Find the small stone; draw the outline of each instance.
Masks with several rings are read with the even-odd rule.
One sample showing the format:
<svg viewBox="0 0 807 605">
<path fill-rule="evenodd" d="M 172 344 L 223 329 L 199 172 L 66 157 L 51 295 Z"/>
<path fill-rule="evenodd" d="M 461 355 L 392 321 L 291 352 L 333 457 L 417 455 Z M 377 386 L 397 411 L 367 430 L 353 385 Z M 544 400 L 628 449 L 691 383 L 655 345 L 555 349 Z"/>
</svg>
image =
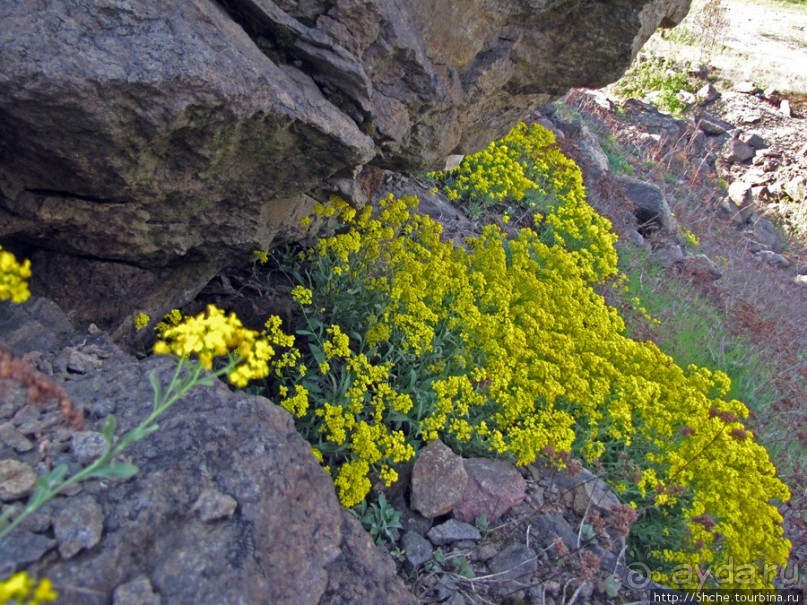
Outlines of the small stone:
<svg viewBox="0 0 807 605">
<path fill-rule="evenodd" d="M 763 169 L 757 168 L 747 171 L 742 180 L 753 185 L 761 185 L 770 183 L 775 179 L 775 175 L 770 174 Z"/>
<path fill-rule="evenodd" d="M 591 473 L 590 471 L 584 469 L 576 475 L 582 478 L 575 490 L 573 508 L 577 514 L 582 516 L 590 509 L 599 509 L 605 511 L 610 511 L 621 504 L 619 500 L 602 480 Z"/>
<path fill-rule="evenodd" d="M 685 90 L 681 89 L 676 95 L 679 100 L 683 103 L 687 105 L 691 105 L 695 104 L 697 99 L 695 94 Z"/>
<path fill-rule="evenodd" d="M 755 239 L 768 249 L 780 254 L 783 250 L 783 244 L 777 228 L 769 219 L 761 218 L 754 224 L 753 228 Z"/>
<path fill-rule="evenodd" d="M 71 442 L 71 451 L 80 464 L 87 465 L 93 462 L 102 456 L 107 451 L 107 443 L 102 433 L 91 431 L 81 431 L 73 434 Z"/>
<path fill-rule="evenodd" d="M 628 233 L 627 238 L 628 236 L 628 241 L 632 244 L 636 246 L 644 246 L 644 236 L 635 229 L 631 229 Z"/>
<path fill-rule="evenodd" d="M 763 250 L 755 254 L 757 257 L 761 259 L 770 264 L 779 268 L 786 268 L 791 264 L 785 257 L 770 250 Z"/>
<path fill-rule="evenodd" d="M 12 402 L 6 401 L 0 405 L 0 419 L 7 419 L 13 416 L 17 408 L 17 406 Z M 1 384 L 4 381 L 0 381 Z"/>
<path fill-rule="evenodd" d="M 463 155 L 450 155 L 446 157 L 444 171 L 449 171 L 453 170 L 458 167 L 463 160 L 465 156 Z"/>
<path fill-rule="evenodd" d="M 697 124 L 698 128 L 707 135 L 718 136 L 723 134 L 728 130 L 727 125 L 723 123 L 715 117 L 704 113 L 699 117 Z"/>
<path fill-rule="evenodd" d="M 671 246 L 666 246 L 657 250 L 656 253 L 662 265 L 666 267 L 670 267 L 683 261 L 684 257 L 683 249 L 678 245 L 673 245 Z"/>
<path fill-rule="evenodd" d="M 13 448 L 16 452 L 23 453 L 29 451 L 33 448 L 33 443 L 22 434 L 14 428 L 12 424 L 7 422 L 0 425 L 0 442 L 4 443 L 8 446 Z"/>
<path fill-rule="evenodd" d="M 742 81 L 734 84 L 733 86 L 733 90 L 740 93 L 750 95 L 760 92 L 760 88 L 754 83 L 750 81 Z"/>
<path fill-rule="evenodd" d="M 799 285 L 802 285 L 807 286 L 807 275 L 798 275 L 794 278 L 794 282 Z"/>
<path fill-rule="evenodd" d="M 94 355 L 88 354 L 68 346 L 66 352 L 66 358 L 65 365 L 68 372 L 79 374 L 86 374 L 92 371 L 100 369 L 104 363 Z"/>
<path fill-rule="evenodd" d="M 702 105 L 710 102 L 720 97 L 720 94 L 714 87 L 711 83 L 707 83 L 694 94 L 698 103 Z"/>
<path fill-rule="evenodd" d="M 559 537 L 569 549 L 573 549 L 577 548 L 577 535 L 574 530 L 562 514 L 558 513 L 547 513 L 537 517 L 534 528 L 536 538 L 542 547 L 548 547 Z"/>
<path fill-rule="evenodd" d="M 789 118 L 792 117 L 792 112 L 790 102 L 787 100 L 782 100 L 780 106 L 780 111 L 784 116 Z"/>
<path fill-rule="evenodd" d="M 435 440 L 422 449 L 413 467 L 411 483 L 411 506 L 429 519 L 451 512 L 460 500 L 467 484 L 468 477 L 461 458 L 439 440 Z"/>
<path fill-rule="evenodd" d="M 782 188 L 785 194 L 792 200 L 796 202 L 799 202 L 807 200 L 807 179 L 803 176 L 798 176 L 789 180 L 783 184 Z"/>
<path fill-rule="evenodd" d="M 154 592 L 153 587 L 148 577 L 142 575 L 129 582 L 119 585 L 115 590 L 113 596 L 113 605 L 161 605 L 161 599 L 160 595 Z"/>
<path fill-rule="evenodd" d="M 498 549 L 495 544 L 490 543 L 486 543 L 482 545 L 475 551 L 474 556 L 475 559 L 482 562 L 487 561 L 493 557 L 498 553 Z"/>
<path fill-rule="evenodd" d="M 711 281 L 715 281 L 723 277 L 723 273 L 709 257 L 703 254 L 699 254 L 685 258 L 681 264 L 683 272 L 689 275 L 696 280 Z"/>
<path fill-rule="evenodd" d="M 35 490 L 38 478 L 32 467 L 19 461 L 11 459 L 0 460 L 0 500 L 5 501 L 13 501 L 29 495 Z"/>
<path fill-rule="evenodd" d="M 692 67 L 687 70 L 687 74 L 693 77 L 703 79 L 707 78 L 709 73 L 709 67 L 706 65 L 701 65 L 697 67 Z"/>
<path fill-rule="evenodd" d="M 767 187 L 763 185 L 751 187 L 751 196 L 752 202 L 758 203 L 764 201 L 767 197 L 768 191 Z"/>
<path fill-rule="evenodd" d="M 13 566 L 13 571 L 18 570 L 37 561 L 56 545 L 55 541 L 39 534 L 38 534 L 18 528 L 14 531 L 13 539 L 5 540 L 0 541 L 0 561 L 7 562 Z"/>
<path fill-rule="evenodd" d="M 755 154 L 755 149 L 737 139 L 732 138 L 727 141 L 723 149 L 723 157 L 730 163 L 740 163 L 751 159 Z"/>
<path fill-rule="evenodd" d="M 417 569 L 432 558 L 433 554 L 433 548 L 429 541 L 415 531 L 408 531 L 403 533 L 401 546 L 405 553 L 405 561 L 411 570 Z"/>
<path fill-rule="evenodd" d="M 762 119 L 762 114 L 758 112 L 754 111 L 749 111 L 740 115 L 740 122 L 747 124 L 754 124 L 760 122 Z"/>
<path fill-rule="evenodd" d="M 744 181 L 735 181 L 728 187 L 728 196 L 737 206 L 741 207 L 747 204 L 751 201 L 751 184 Z"/>
<path fill-rule="evenodd" d="M 100 542 L 103 530 L 104 513 L 101 507 L 91 496 L 83 496 L 69 500 L 67 504 L 54 519 L 54 531 L 62 557 L 69 559 L 85 549 L 91 548 Z"/>
<path fill-rule="evenodd" d="M 237 501 L 230 496 L 211 488 L 205 488 L 197 499 L 192 508 L 193 512 L 198 512 L 200 519 L 204 522 L 211 522 L 231 517 L 234 513 L 237 507 Z"/>
<path fill-rule="evenodd" d="M 481 534 L 474 526 L 455 519 L 450 519 L 443 524 L 433 527 L 428 533 L 428 539 L 435 545 L 440 546 L 463 540 L 481 540 Z"/>
<path fill-rule="evenodd" d="M 466 605 L 466 600 L 464 596 L 458 592 L 454 592 L 451 596 L 447 601 L 445 601 L 446 605 Z"/>
<path fill-rule="evenodd" d="M 764 98 L 775 104 L 779 103 L 781 99 L 781 94 L 776 88 L 771 87 L 764 89 L 763 94 Z"/>
<path fill-rule="evenodd" d="M 523 544 L 516 543 L 508 546 L 488 562 L 488 567 L 492 573 L 499 574 L 496 592 L 501 595 L 528 588 L 538 567 L 537 557 L 535 551 Z"/>
<path fill-rule="evenodd" d="M 737 138 L 742 142 L 756 149 L 762 149 L 768 146 L 766 144 L 762 137 L 755 133 L 743 133 Z"/>
<path fill-rule="evenodd" d="M 512 508 L 524 500 L 526 492 L 526 482 L 516 468 L 507 461 L 487 458 L 475 458 L 463 460 L 468 477 L 468 481 L 461 500 L 454 509 L 453 514 L 456 518 L 467 523 L 473 522 L 477 517 L 483 516 L 491 523 L 496 521 Z"/>
</svg>

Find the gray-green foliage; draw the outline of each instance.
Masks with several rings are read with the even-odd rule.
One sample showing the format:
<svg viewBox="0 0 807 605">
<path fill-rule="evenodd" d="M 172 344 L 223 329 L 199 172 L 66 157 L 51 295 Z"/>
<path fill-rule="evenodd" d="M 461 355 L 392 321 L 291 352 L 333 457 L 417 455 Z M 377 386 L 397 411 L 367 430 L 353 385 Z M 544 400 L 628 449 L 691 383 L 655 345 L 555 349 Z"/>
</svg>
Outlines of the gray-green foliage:
<svg viewBox="0 0 807 605">
<path fill-rule="evenodd" d="M 400 521 L 402 513 L 388 503 L 383 493 L 378 496 L 378 501 L 368 505 L 365 499 L 351 511 L 354 515 L 362 524 L 365 529 L 373 538 L 377 544 L 384 542 L 394 542 L 393 529 L 403 529 Z"/>
</svg>

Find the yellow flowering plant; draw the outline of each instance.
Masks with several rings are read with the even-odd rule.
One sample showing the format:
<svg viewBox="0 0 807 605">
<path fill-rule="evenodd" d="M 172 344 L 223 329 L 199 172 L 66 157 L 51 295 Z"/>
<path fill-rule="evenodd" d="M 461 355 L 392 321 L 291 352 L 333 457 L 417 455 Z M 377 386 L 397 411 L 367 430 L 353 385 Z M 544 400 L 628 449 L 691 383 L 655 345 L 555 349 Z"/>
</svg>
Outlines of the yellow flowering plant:
<svg viewBox="0 0 807 605">
<path fill-rule="evenodd" d="M 38 583 L 24 572 L 19 572 L 0 582 L 0 604 L 7 605 L 37 605 L 56 601 L 58 595 L 54 589 L 50 580 L 46 578 L 38 582 Z"/>
<path fill-rule="evenodd" d="M 443 173 L 429 173 L 449 199 L 461 205 L 485 208 L 505 203 L 519 206 L 537 214 L 536 227 L 543 241 L 549 245 L 561 245 L 578 258 L 581 267 L 587 270 L 589 279 L 598 280 L 614 274 L 616 269 L 615 235 L 611 230 L 610 222 L 598 214 L 588 205 L 581 172 L 573 160 L 565 156 L 556 144 L 555 136 L 551 131 L 536 123 L 529 125 L 521 122 L 504 138 L 492 142 L 484 151 L 465 157 L 456 169 Z"/>
<path fill-rule="evenodd" d="M 577 237 L 594 224 L 578 172 L 567 168 L 571 185 L 557 188 L 559 205 L 537 219 L 537 225 L 509 235 L 492 224 L 461 247 L 441 238 L 441 225 L 417 213 L 417 199 L 385 197 L 375 211 L 368 207 L 357 211 L 340 199 L 315 210 L 337 227 L 284 271 L 298 279 L 292 296 L 299 306 L 300 358 L 265 384 L 269 394 L 289 410 L 334 477 L 340 500 L 348 508 L 364 500 L 375 478 L 388 484 L 395 480 L 395 465 L 410 459 L 423 444 L 439 437 L 460 452 L 508 457 L 525 465 L 546 451 L 568 452 L 614 472 L 615 486 L 642 511 L 641 522 L 666 528 L 642 544 L 648 532 L 637 531 L 632 547 L 657 569 L 655 580 L 676 583 L 670 572 L 677 564 L 692 568 L 740 562 L 762 568 L 786 564 L 789 548 L 774 501 L 790 497 L 765 452 L 742 423 L 748 410 L 741 402 L 727 399 L 727 376 L 698 367 L 682 368 L 652 344 L 626 338 L 624 322 L 593 287 L 615 273 L 616 253 L 600 254 L 597 249 L 614 245 L 611 234 Z M 567 218 L 546 229 L 550 216 Z M 575 211 L 562 209 L 566 198 Z"/>
<path fill-rule="evenodd" d="M 13 254 L 0 246 L 0 301 L 6 300 L 10 300 L 15 303 L 21 303 L 25 301 L 30 297 L 30 293 L 27 280 L 31 277 L 30 261 L 26 260 L 20 263 Z"/>
</svg>

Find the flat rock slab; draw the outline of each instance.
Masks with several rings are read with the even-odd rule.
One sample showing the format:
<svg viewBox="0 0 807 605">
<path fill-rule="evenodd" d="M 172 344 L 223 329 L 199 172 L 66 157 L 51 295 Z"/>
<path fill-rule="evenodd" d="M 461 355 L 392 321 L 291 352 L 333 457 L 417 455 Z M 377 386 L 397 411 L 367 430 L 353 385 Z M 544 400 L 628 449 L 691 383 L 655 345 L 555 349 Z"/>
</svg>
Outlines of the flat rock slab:
<svg viewBox="0 0 807 605">
<path fill-rule="evenodd" d="M 481 539 L 481 534 L 474 526 L 454 519 L 450 519 L 444 523 L 433 527 L 428 533 L 428 537 L 433 544 L 440 546 L 460 541 L 476 541 Z"/>
</svg>

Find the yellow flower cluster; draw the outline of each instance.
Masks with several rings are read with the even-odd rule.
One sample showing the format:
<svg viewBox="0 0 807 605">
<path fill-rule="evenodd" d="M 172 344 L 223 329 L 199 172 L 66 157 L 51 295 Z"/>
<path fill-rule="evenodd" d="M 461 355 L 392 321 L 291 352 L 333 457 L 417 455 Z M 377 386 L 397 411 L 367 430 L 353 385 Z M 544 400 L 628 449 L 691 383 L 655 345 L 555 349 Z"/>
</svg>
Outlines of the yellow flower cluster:
<svg viewBox="0 0 807 605">
<path fill-rule="evenodd" d="M 15 303 L 21 303 L 27 300 L 30 296 L 27 280 L 31 277 L 30 261 L 26 259 L 23 263 L 19 263 L 14 255 L 10 252 L 3 250 L 0 245 L 0 301 L 6 300 L 10 300 Z"/>
<path fill-rule="evenodd" d="M 392 414 L 405 414 L 412 409 L 412 401 L 407 395 L 396 392 L 389 384 L 389 364 L 373 365 L 364 354 L 354 354 L 350 348 L 350 339 L 335 323 L 323 330 L 327 338 L 318 349 L 322 356 L 316 361 L 320 367 L 327 366 L 328 379 L 339 375 L 339 380 L 326 380 L 328 401 L 321 401 L 313 410 L 309 405 L 310 390 L 298 383 L 295 395 L 289 398 L 289 387 L 280 385 L 281 405 L 310 428 L 309 438 L 317 443 L 315 450 L 319 453 L 320 463 L 333 462 L 336 470 L 335 481 L 340 500 L 348 508 L 364 500 L 371 487 L 369 476 L 372 471 L 377 471 L 379 478 L 389 485 L 397 481 L 397 472 L 389 466 L 409 460 L 415 455 L 415 450 L 407 441 L 403 431 L 390 428 Z M 320 382 L 325 379 L 306 372 L 310 381 Z M 323 385 L 311 386 L 313 392 L 323 393 Z M 305 405 L 300 403 L 305 396 Z"/>
<path fill-rule="evenodd" d="M 294 337 L 285 334 L 281 328 L 281 320 L 275 316 L 270 317 L 261 333 L 245 328 L 235 314 L 225 315 L 222 310 L 210 304 L 206 311 L 194 317 L 187 317 L 173 325 L 166 324 L 160 333 L 162 339 L 156 342 L 153 349 L 155 354 L 171 354 L 181 357 L 196 356 L 206 371 L 212 370 L 214 358 L 234 356 L 236 364 L 227 377 L 234 386 L 244 387 L 252 380 L 266 377 L 272 368 L 279 369 L 294 365 L 299 354 L 295 349 L 283 356 L 270 367 L 270 361 L 276 356 L 276 347 L 293 347 Z"/>
<path fill-rule="evenodd" d="M 312 294 L 311 290 L 302 286 L 298 285 L 293 288 L 291 292 L 292 299 L 299 304 L 304 305 L 308 305 L 312 303 Z"/>
<path fill-rule="evenodd" d="M 542 239 L 545 243 L 564 247 L 584 272 L 584 277 L 592 281 L 600 280 L 616 273 L 617 256 L 614 247 L 616 235 L 611 232 L 610 222 L 598 214 L 588 205 L 581 172 L 575 163 L 564 155 L 558 147 L 552 132 L 538 124 L 527 125 L 521 122 L 504 138 L 493 142 L 482 152 L 466 157 L 457 169 L 448 173 L 431 173 L 432 177 L 443 183 L 443 189 L 450 199 L 471 202 L 486 206 L 505 201 L 512 202 L 537 212 L 536 221 Z"/>
<path fill-rule="evenodd" d="M 51 581 L 46 578 L 41 580 L 38 584 L 24 572 L 18 572 L 7 579 L 0 582 L 0 602 L 4 605 L 36 605 L 53 602 L 57 599 L 58 595 L 54 590 Z"/>
<path fill-rule="evenodd" d="M 134 325 L 136 330 L 139 331 L 145 328 L 149 323 L 151 319 L 149 315 L 142 311 L 139 311 L 135 316 L 133 320 Z"/>
</svg>

